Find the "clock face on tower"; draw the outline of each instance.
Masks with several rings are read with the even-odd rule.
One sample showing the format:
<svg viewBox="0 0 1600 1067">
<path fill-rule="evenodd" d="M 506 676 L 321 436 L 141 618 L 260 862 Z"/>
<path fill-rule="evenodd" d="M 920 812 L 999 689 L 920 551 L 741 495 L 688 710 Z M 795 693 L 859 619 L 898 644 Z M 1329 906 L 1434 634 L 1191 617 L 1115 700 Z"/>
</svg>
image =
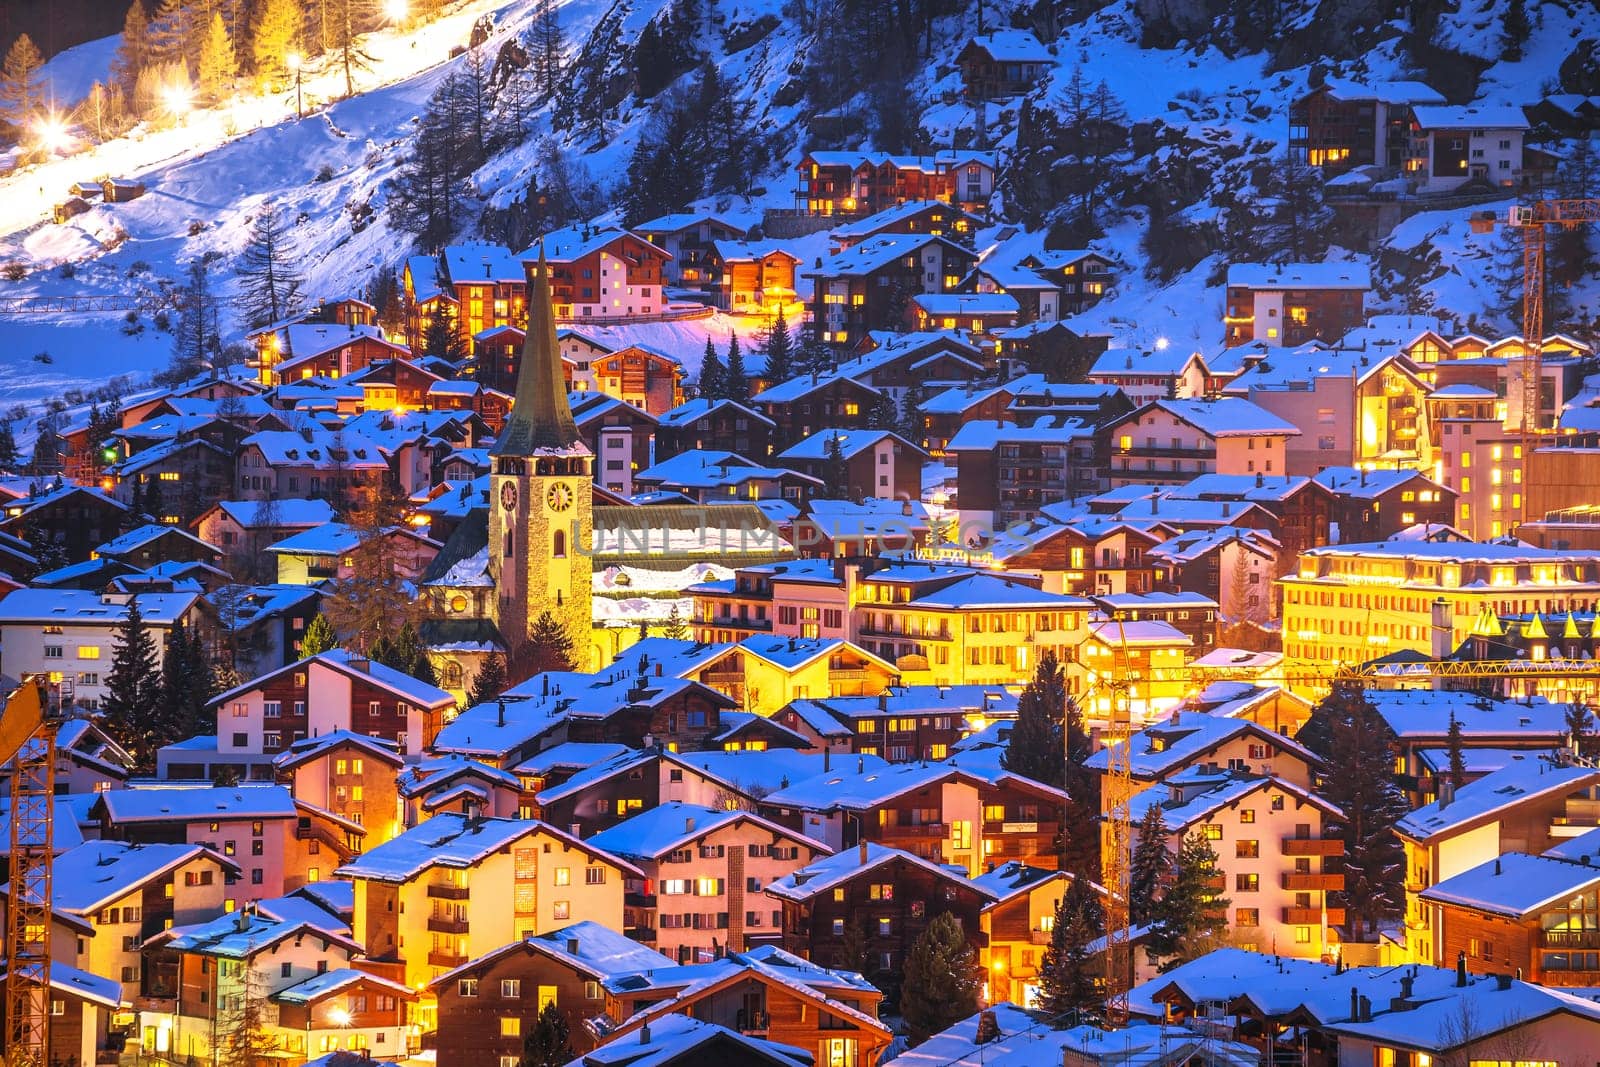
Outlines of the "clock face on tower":
<svg viewBox="0 0 1600 1067">
<path fill-rule="evenodd" d="M 518 497 L 517 489 L 514 483 L 506 482 L 501 486 L 500 500 L 504 510 L 511 511 L 515 509 Z"/>
<path fill-rule="evenodd" d="M 562 512 L 568 509 L 572 505 L 574 497 L 573 491 L 570 485 L 564 482 L 554 482 L 547 491 L 547 505 L 551 511 Z"/>
</svg>

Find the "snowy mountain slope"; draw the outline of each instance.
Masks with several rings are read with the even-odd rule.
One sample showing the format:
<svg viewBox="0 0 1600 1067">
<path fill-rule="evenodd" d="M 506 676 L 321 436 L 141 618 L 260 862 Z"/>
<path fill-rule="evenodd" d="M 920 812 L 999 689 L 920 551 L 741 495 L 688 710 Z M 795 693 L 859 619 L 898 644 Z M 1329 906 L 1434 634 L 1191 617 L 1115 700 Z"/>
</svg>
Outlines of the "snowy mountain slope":
<svg viewBox="0 0 1600 1067">
<path fill-rule="evenodd" d="M 136 293 L 155 277 L 177 278 L 188 259 L 212 251 L 227 260 L 241 247 L 251 214 L 264 202 L 278 203 L 293 217 L 310 293 L 334 295 L 358 289 L 377 267 L 397 265 L 409 251 L 410 236 L 394 231 L 384 211 L 385 187 L 407 149 L 428 96 L 460 61 L 446 59 L 481 13 L 496 16 L 498 41 L 529 26 L 532 0 L 461 0 L 445 19 L 409 34 L 379 34 L 374 87 L 297 123 L 291 94 L 243 102 L 232 109 L 196 114 L 182 130 L 128 139 L 0 181 L 0 261 L 24 264 L 30 272 L 22 282 L 0 281 L 0 297 Z M 1112 332 L 1119 343 L 1146 344 L 1158 338 L 1206 349 L 1220 340 L 1221 293 L 1212 280 L 1224 261 L 1214 252 L 1163 283 L 1146 274 L 1141 246 L 1150 227 L 1147 210 L 1125 197 L 1136 180 L 1186 167 L 1199 172 L 1199 186 L 1176 191 L 1175 218 L 1238 227 L 1236 199 L 1256 169 L 1282 152 L 1288 103 L 1312 77 L 1308 65 L 1277 70 L 1266 53 L 1227 54 L 1209 45 L 1144 49 L 1134 0 L 1118 0 L 1065 29 L 1051 46 L 1057 64 L 1039 100 L 1060 106 L 1074 73 L 1111 86 L 1133 122 L 1168 131 L 1147 156 L 1123 152 L 1096 243 L 1122 266 L 1118 288 L 1084 318 L 1087 327 Z M 709 0 L 701 40 L 736 93 L 754 104 L 755 123 L 777 137 L 782 158 L 760 181 L 753 201 L 720 195 L 702 203 L 753 220 L 762 208 L 791 206 L 794 162 L 811 145 L 804 126 L 813 109 L 805 93 L 791 92 L 813 41 L 775 0 Z M 148 326 L 138 338 L 123 337 L 121 313 L 0 321 L 0 399 L 34 401 L 59 394 L 68 384 L 154 369 L 165 361 L 169 340 Z M 652 122 L 652 107 L 628 95 L 607 113 L 599 139 L 540 118 L 528 140 L 489 160 L 471 180 L 478 208 L 505 208 L 545 166 L 551 143 L 608 194 L 619 190 L 634 144 Z M 1495 300 L 1494 262 L 1466 236 L 1466 209 L 1417 216 L 1384 244 L 1414 259 L 1434 244 L 1443 274 L 1427 287 L 1435 306 L 1464 318 L 1485 313 Z M 971 11 L 936 21 L 933 53 L 912 76 L 907 93 L 934 143 L 970 142 L 976 115 L 961 102 L 953 58 L 975 26 Z M 1580 36 L 1600 29 L 1560 4 L 1543 4 L 1522 61 L 1492 63 L 1482 74 L 1480 98 L 1493 102 L 1531 102 Z M 611 33 L 630 42 L 671 0 L 568 0 L 560 10 L 570 54 Z M 42 207 L 95 168 L 142 175 L 151 191 L 140 201 L 100 209 L 65 226 L 35 224 Z M 695 368 L 707 334 L 724 346 L 732 321 L 716 318 L 664 327 L 627 327 L 628 339 L 661 347 Z M 1482 43 L 1507 0 L 1465 0 L 1438 31 L 1444 44 L 1492 54 Z M 1412 77 L 1395 34 L 1379 33 L 1377 42 L 1353 62 L 1324 65 L 1329 74 L 1371 80 Z M 990 106 L 985 124 L 990 141 L 1005 152 L 1016 138 L 1017 107 Z M 95 41 L 58 58 L 80 83 L 115 47 Z M 764 19 L 777 24 L 748 47 L 724 49 L 726 31 Z M 328 98 L 338 76 L 324 71 L 306 79 L 308 103 Z M 989 3 L 987 22 L 1003 26 L 1014 11 Z M 813 238 L 803 248 L 809 261 L 824 242 Z M 54 362 L 41 365 L 28 357 L 49 350 Z"/>
</svg>

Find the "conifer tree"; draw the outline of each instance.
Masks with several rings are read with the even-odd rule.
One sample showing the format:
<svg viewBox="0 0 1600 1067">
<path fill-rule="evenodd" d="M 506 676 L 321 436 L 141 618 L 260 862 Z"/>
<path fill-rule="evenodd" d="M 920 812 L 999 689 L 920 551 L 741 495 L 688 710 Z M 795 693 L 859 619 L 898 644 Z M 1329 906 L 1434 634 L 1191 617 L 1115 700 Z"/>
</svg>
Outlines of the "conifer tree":
<svg viewBox="0 0 1600 1067">
<path fill-rule="evenodd" d="M 1502 17 L 1503 54 L 1505 59 L 1515 62 L 1523 59 L 1524 47 L 1531 33 L 1531 26 L 1524 0 L 1509 0 Z"/>
<path fill-rule="evenodd" d="M 873 429 L 895 431 L 899 423 L 899 413 L 891 393 L 885 390 L 876 398 L 868 412 L 868 426 Z"/>
<path fill-rule="evenodd" d="M 673 640 L 682 640 L 687 638 L 688 632 L 677 602 L 675 600 L 670 610 L 666 625 L 663 631 L 663 636 Z"/>
<path fill-rule="evenodd" d="M 466 356 L 459 329 L 454 305 L 447 301 L 440 301 L 425 326 L 421 353 L 427 357 L 441 359 L 451 363 L 458 363 Z"/>
<path fill-rule="evenodd" d="M 721 399 L 726 396 L 726 371 L 711 339 L 708 336 L 699 381 L 700 394 L 703 398 L 711 400 Z"/>
<path fill-rule="evenodd" d="M 252 220 L 246 245 L 235 267 L 235 273 L 240 281 L 237 303 L 241 317 L 247 326 L 258 328 L 284 320 L 295 308 L 303 281 L 297 270 L 298 256 L 292 233 L 276 204 L 263 204 Z"/>
<path fill-rule="evenodd" d="M 300 644 L 300 658 L 308 658 L 338 647 L 337 635 L 328 619 L 319 612 L 310 621 L 303 633 Z"/>
<path fill-rule="evenodd" d="M 303 21 L 301 8 L 297 0 L 263 0 L 253 30 L 251 45 L 256 75 L 263 82 L 274 82 L 289 78 L 288 55 L 300 52 Z"/>
<path fill-rule="evenodd" d="M 1450 716 L 1447 737 L 1448 774 L 1452 788 L 1458 790 L 1466 785 L 1466 768 L 1465 764 L 1463 730 L 1460 722 L 1452 712 Z"/>
<path fill-rule="evenodd" d="M 1594 730 L 1594 718 L 1589 708 L 1582 703 L 1574 702 L 1567 706 L 1564 716 L 1568 743 L 1577 755 L 1586 758 L 1593 758 L 1598 748 Z"/>
<path fill-rule="evenodd" d="M 742 404 L 749 402 L 750 393 L 748 377 L 742 352 L 737 334 L 731 332 L 724 378 L 723 397 Z"/>
<path fill-rule="evenodd" d="M 905 959 L 899 1007 L 914 1046 L 978 1011 L 980 987 L 975 953 L 967 941 L 962 924 L 947 910 L 935 917 L 913 944 Z"/>
<path fill-rule="evenodd" d="M 179 620 L 169 633 L 162 664 L 160 734 L 156 741 L 158 747 L 194 736 L 215 733 L 215 718 L 208 713 L 207 703 L 213 694 L 211 672 L 203 639 L 198 631 L 189 632 Z"/>
<path fill-rule="evenodd" d="M 491 653 L 485 660 L 475 676 L 471 687 L 466 696 L 466 702 L 469 707 L 485 703 L 496 698 L 508 688 L 505 657 L 499 653 Z"/>
<path fill-rule="evenodd" d="M 198 82 L 202 98 L 214 102 L 225 99 L 231 92 L 239 68 L 233 43 L 219 11 L 214 13 L 202 37 L 198 60 Z"/>
<path fill-rule="evenodd" d="M 525 643 L 512 651 L 511 676 L 514 683 L 543 672 L 572 670 L 574 663 L 574 639 L 549 611 L 544 611 L 534 620 Z"/>
<path fill-rule="evenodd" d="M 1219 875 L 1216 853 L 1203 835 L 1197 831 L 1184 837 L 1174 865 L 1173 879 L 1157 910 L 1158 917 L 1149 942 L 1151 954 L 1166 961 L 1163 970 L 1203 955 L 1217 947 L 1227 928 L 1226 914 L 1229 903 L 1213 886 Z"/>
<path fill-rule="evenodd" d="M 1393 827 L 1410 810 L 1393 776 L 1394 738 L 1391 730 L 1358 686 L 1338 683 L 1317 707 L 1298 737 L 1325 761 L 1319 794 L 1343 813 L 1343 820 L 1332 827 L 1344 844 L 1345 890 L 1337 895 L 1346 910 L 1347 942 L 1372 941 L 1380 924 L 1397 918 L 1403 910 L 1404 854 Z"/>
<path fill-rule="evenodd" d="M 13 429 L 9 420 L 2 420 L 0 424 L 0 471 L 11 471 L 15 469 L 19 459 L 19 452 Z"/>
<path fill-rule="evenodd" d="M 1164 819 L 1164 812 L 1161 804 L 1153 803 L 1146 810 L 1138 828 L 1138 840 L 1131 859 L 1129 881 L 1129 910 L 1131 922 L 1135 925 L 1146 925 L 1157 920 L 1161 891 L 1170 876 L 1173 860 L 1167 846 L 1168 831 Z"/>
<path fill-rule="evenodd" d="M 547 98 L 554 96 L 562 82 L 565 47 L 557 10 L 554 0 L 537 0 L 532 31 L 528 42 L 533 84 L 540 96 Z"/>
<path fill-rule="evenodd" d="M 113 64 L 113 76 L 125 95 L 132 96 L 140 72 L 149 64 L 151 57 L 151 43 L 149 37 L 148 19 L 143 0 L 131 0 L 124 22 L 121 39 Z"/>
<path fill-rule="evenodd" d="M 0 68 L 0 108 L 14 126 L 24 128 L 30 120 L 42 112 L 44 103 L 44 90 L 40 73 L 43 57 L 28 34 L 24 32 L 17 37 L 8 51 Z"/>
<path fill-rule="evenodd" d="M 825 465 L 823 473 L 823 497 L 827 499 L 848 499 L 849 493 L 848 468 L 842 447 L 840 435 L 835 431 L 830 430 L 825 445 Z"/>
<path fill-rule="evenodd" d="M 535 1023 L 524 1039 L 523 1051 L 519 1067 L 563 1067 L 574 1059 L 576 1054 L 571 1047 L 569 1029 L 565 1018 L 552 999 L 541 1009 Z"/>
<path fill-rule="evenodd" d="M 1090 952 L 1090 944 L 1102 934 L 1103 922 L 1097 902 L 1085 879 L 1074 877 L 1056 907 L 1049 945 L 1041 957 L 1039 968 L 1039 1006 L 1056 1027 L 1077 1025 L 1098 1014 L 1103 1002 L 1097 990 L 1095 975 L 1098 954 Z"/>
<path fill-rule="evenodd" d="M 117 628 L 111 666 L 106 678 L 106 697 L 102 704 L 103 727 L 134 758 L 136 771 L 147 772 L 155 767 L 154 727 L 158 719 L 161 696 L 161 676 L 158 664 L 155 640 L 144 621 L 136 596 L 129 600 L 127 614 Z"/>
<path fill-rule="evenodd" d="M 1101 806 L 1101 774 L 1087 765 L 1095 747 L 1085 726 L 1082 708 L 1069 695 L 1065 706 L 1064 729 L 1066 755 L 1065 776 L 1061 783 L 1068 795 L 1063 826 L 1061 868 L 1091 879 L 1101 878 L 1100 836 L 1096 828 Z"/>
<path fill-rule="evenodd" d="M 366 649 L 371 658 L 380 659 L 376 643 L 390 632 L 402 633 L 419 612 L 405 560 L 400 556 L 400 543 L 391 533 L 401 520 L 405 502 L 391 478 L 383 477 L 360 493 L 349 511 L 348 522 L 357 532 L 358 544 L 346 554 L 350 561 L 349 574 L 334 581 L 322 601 L 322 609 L 337 632 L 348 635 L 353 647 Z M 410 673 L 410 659 L 388 663 L 396 669 Z"/>
<path fill-rule="evenodd" d="M 793 343 L 788 328 L 784 312 L 780 307 L 771 330 L 767 333 L 762 349 L 765 359 L 765 365 L 762 377 L 771 384 L 777 384 L 789 379 L 794 374 L 794 356 Z"/>
<path fill-rule="evenodd" d="M 163 64 L 181 63 L 187 66 L 192 58 L 190 47 L 193 36 L 193 13 L 185 0 L 161 0 L 155 18 L 149 23 L 147 34 L 150 61 Z"/>
<path fill-rule="evenodd" d="M 180 381 L 192 376 L 211 364 L 221 350 L 218 302 L 212 286 L 209 259 L 200 255 L 190 262 L 186 284 L 175 293 L 180 315 L 173 339 L 173 355 L 166 374 L 169 381 Z"/>
<path fill-rule="evenodd" d="M 1012 724 L 1006 750 L 1000 758 L 1003 769 L 1057 788 L 1061 786 L 1065 776 L 1064 712 L 1067 696 L 1064 670 L 1053 652 L 1047 650 L 1039 658 L 1032 677 L 1018 699 L 1017 718 Z"/>
</svg>

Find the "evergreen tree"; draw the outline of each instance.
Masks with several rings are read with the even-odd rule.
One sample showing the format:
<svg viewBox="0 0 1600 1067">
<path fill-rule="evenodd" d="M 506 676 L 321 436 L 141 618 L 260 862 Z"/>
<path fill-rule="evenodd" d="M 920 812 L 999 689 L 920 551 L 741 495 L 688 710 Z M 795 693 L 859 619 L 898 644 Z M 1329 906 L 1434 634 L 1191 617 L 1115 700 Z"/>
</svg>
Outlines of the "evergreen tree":
<svg viewBox="0 0 1600 1067">
<path fill-rule="evenodd" d="M 874 401 L 867 415 L 868 426 L 873 429 L 896 431 L 899 424 L 899 413 L 891 393 L 884 389 Z"/>
<path fill-rule="evenodd" d="M 299 654 L 300 658 L 308 658 L 336 648 L 339 644 L 336 632 L 325 616 L 318 612 L 311 620 L 302 634 Z"/>
<path fill-rule="evenodd" d="M 179 320 L 174 334 L 172 359 L 166 374 L 167 380 L 175 382 L 191 377 L 213 363 L 221 349 L 218 302 L 212 286 L 209 259 L 201 255 L 190 262 L 186 284 L 174 294 L 179 310 Z"/>
<path fill-rule="evenodd" d="M 1065 673 L 1053 652 L 1047 650 L 1039 658 L 1032 677 L 1018 699 L 1016 720 L 1012 724 L 1005 752 L 1001 757 L 1001 765 L 1006 770 L 1058 788 L 1062 786 L 1065 776 L 1064 712 L 1067 699 Z"/>
<path fill-rule="evenodd" d="M 124 92 L 119 84 L 113 82 L 110 86 L 95 80 L 79 109 L 79 115 L 86 130 L 96 143 L 101 143 L 116 136 L 126 128 L 128 122 Z"/>
<path fill-rule="evenodd" d="M 469 707 L 485 703 L 496 698 L 508 688 L 505 658 L 499 653 L 491 653 L 485 660 L 475 676 L 471 687 L 466 696 L 466 702 Z"/>
<path fill-rule="evenodd" d="M 1217 947 L 1227 930 L 1226 913 L 1229 901 L 1221 897 L 1214 883 L 1220 878 L 1215 851 L 1199 831 L 1185 836 L 1175 862 L 1173 879 L 1157 910 L 1158 917 L 1149 941 L 1151 954 L 1166 961 L 1164 970 L 1196 958 Z"/>
<path fill-rule="evenodd" d="M 784 312 L 780 307 L 772 327 L 766 336 L 762 349 L 765 359 L 765 365 L 762 377 L 772 385 L 786 381 L 793 375 L 794 351 Z"/>
<path fill-rule="evenodd" d="M 572 636 L 548 611 L 544 611 L 535 619 L 523 644 L 512 651 L 509 674 L 514 683 L 543 672 L 572 670 L 574 662 L 574 644 Z"/>
<path fill-rule="evenodd" d="M 723 397 L 742 404 L 748 402 L 750 396 L 749 383 L 744 360 L 737 334 L 731 333 L 723 381 Z"/>
<path fill-rule="evenodd" d="M 577 1056 L 570 1043 L 569 1029 L 564 1016 L 552 1000 L 542 1008 L 533 1026 L 524 1038 L 520 1067 L 563 1067 Z"/>
<path fill-rule="evenodd" d="M 258 328 L 283 321 L 295 309 L 303 282 L 297 271 L 298 255 L 291 232 L 277 206 L 265 203 L 252 220 L 246 245 L 235 267 L 235 273 L 239 278 L 238 309 L 247 327 Z"/>
<path fill-rule="evenodd" d="M 822 496 L 827 499 L 848 499 L 849 495 L 848 467 L 842 448 L 839 432 L 829 430 L 825 446 L 825 461 Z"/>
<path fill-rule="evenodd" d="M 1039 992 L 1040 1008 L 1055 1026 L 1078 1025 L 1099 1013 L 1104 1001 L 1098 991 L 1095 973 L 1100 954 L 1089 951 L 1091 943 L 1102 935 L 1103 922 L 1097 902 L 1085 879 L 1074 877 L 1056 907 L 1049 945 L 1041 957 L 1039 968 Z"/>
<path fill-rule="evenodd" d="M 1325 761 L 1319 794 L 1343 813 L 1343 820 L 1333 828 L 1344 844 L 1345 889 L 1340 894 L 1347 918 L 1345 941 L 1372 941 L 1380 924 L 1397 918 L 1403 910 L 1404 854 L 1393 826 L 1409 810 L 1393 773 L 1394 741 L 1392 732 L 1358 686 L 1339 683 L 1317 707 L 1298 739 Z"/>
<path fill-rule="evenodd" d="M 0 471 L 14 471 L 19 459 L 19 452 L 13 429 L 9 420 L 0 421 Z"/>
<path fill-rule="evenodd" d="M 302 47 L 303 14 L 298 0 L 263 0 L 254 25 L 251 46 L 257 78 L 264 83 L 282 82 L 291 78 L 287 58 L 290 54 L 300 54 Z"/>
<path fill-rule="evenodd" d="M 1509 0 L 1502 17 L 1503 58 L 1514 62 L 1523 59 L 1524 47 L 1532 30 L 1524 0 Z"/>
<path fill-rule="evenodd" d="M 1463 732 L 1461 724 L 1452 712 L 1450 716 L 1447 737 L 1448 770 L 1450 783 L 1453 789 L 1460 790 L 1466 783 L 1466 773 Z"/>
<path fill-rule="evenodd" d="M 416 629 L 411 622 L 407 621 L 403 624 L 394 641 L 395 662 L 391 665 L 415 678 L 428 684 L 437 684 L 437 674 Z"/>
<path fill-rule="evenodd" d="M 418 130 L 410 151 L 402 160 L 390 189 L 389 214 L 398 227 L 416 236 L 419 247 L 436 252 L 448 243 L 463 212 L 465 168 L 461 132 L 457 125 L 457 87 L 448 79 L 434 93 L 419 121 Z"/>
<path fill-rule="evenodd" d="M 158 665 L 155 639 L 145 624 L 136 596 L 129 600 L 126 616 L 116 629 L 115 644 L 111 666 L 106 678 L 106 697 L 102 704 L 102 726 L 134 759 L 136 771 L 148 773 L 155 767 L 155 741 L 161 696 L 161 675 Z"/>
<path fill-rule="evenodd" d="M 975 953 L 967 941 L 961 923 L 947 910 L 935 917 L 913 944 L 905 959 L 899 1007 L 914 1046 L 975 1013 L 979 1005 L 980 984 Z"/>
<path fill-rule="evenodd" d="M 557 9 L 554 0 L 536 0 L 534 20 L 528 44 L 532 82 L 538 94 L 544 98 L 553 97 L 562 85 L 565 46 Z"/>
<path fill-rule="evenodd" d="M 198 62 L 198 81 L 202 98 L 214 102 L 223 100 L 231 94 L 233 84 L 238 72 L 238 65 L 233 43 L 219 11 L 213 14 L 203 37 Z"/>
<path fill-rule="evenodd" d="M 121 40 L 113 64 L 113 76 L 125 95 L 132 95 L 139 73 L 150 63 L 151 47 L 149 36 L 148 19 L 143 0 L 131 0 L 124 22 Z"/>
<path fill-rule="evenodd" d="M 685 640 L 688 636 L 688 630 L 685 624 L 677 602 L 675 600 L 670 610 L 667 622 L 662 635 L 671 640 Z"/>
<path fill-rule="evenodd" d="M 1145 925 L 1155 921 L 1159 913 L 1160 894 L 1170 875 L 1173 860 L 1167 846 L 1168 831 L 1164 819 L 1164 810 L 1160 804 L 1153 803 L 1145 811 L 1138 829 L 1138 840 L 1131 859 L 1129 881 L 1129 910 L 1131 922 L 1135 925 Z"/>
<path fill-rule="evenodd" d="M 45 102 L 43 82 L 40 73 L 43 57 L 27 33 L 21 33 L 9 49 L 0 68 L 0 108 L 14 126 L 22 128 L 42 112 Z"/>
<path fill-rule="evenodd" d="M 704 398 L 710 400 L 722 399 L 726 394 L 726 371 L 711 339 L 708 337 L 699 380 L 700 395 Z"/>
<path fill-rule="evenodd" d="M 453 364 L 461 362 L 468 355 L 460 336 L 455 306 L 447 301 L 440 301 L 425 326 L 422 341 L 422 354 L 427 357 L 441 359 Z"/>
<path fill-rule="evenodd" d="M 346 97 L 355 95 L 354 79 L 357 72 L 367 72 L 371 70 L 372 57 L 362 48 L 361 37 L 379 27 L 381 15 L 377 0 L 320 0 L 320 17 L 324 35 L 324 48 L 343 70 Z"/>
<path fill-rule="evenodd" d="M 1589 708 L 1581 703 L 1575 702 L 1568 704 L 1564 716 L 1568 742 L 1577 756 L 1593 759 L 1599 749 L 1594 729 L 1594 718 Z"/>
<path fill-rule="evenodd" d="M 180 621 L 170 630 L 163 659 L 161 682 L 160 736 L 155 740 L 158 747 L 198 735 L 215 733 L 215 717 L 208 714 L 207 704 L 213 694 L 211 670 L 203 639 L 198 631 L 188 632 Z"/>
<path fill-rule="evenodd" d="M 38 475 L 58 473 L 62 467 L 61 455 L 62 443 L 56 429 L 56 423 L 52 415 L 40 419 L 36 427 L 36 435 L 28 473 Z"/>
<path fill-rule="evenodd" d="M 1101 774 L 1087 765 L 1095 747 L 1085 726 L 1083 713 L 1076 700 L 1066 698 L 1064 726 L 1066 758 L 1065 776 L 1061 784 L 1068 796 L 1063 827 L 1061 867 L 1084 878 L 1096 879 L 1101 876 L 1100 836 L 1096 829 L 1101 807 Z"/>
<path fill-rule="evenodd" d="M 358 544 L 348 552 L 349 574 L 334 581 L 322 601 L 322 609 L 337 632 L 348 635 L 353 647 L 366 649 L 371 658 L 380 659 L 376 644 L 391 632 L 403 634 L 420 612 L 411 585 L 412 562 L 402 557 L 400 541 L 391 534 L 403 518 L 404 500 L 390 478 L 384 477 L 361 493 L 349 510 L 348 521 L 358 534 Z M 396 669 L 410 673 L 415 660 L 408 650 L 407 657 L 388 663 Z"/>
<path fill-rule="evenodd" d="M 188 65 L 192 55 L 190 47 L 193 36 L 193 13 L 185 0 L 161 0 L 155 18 L 148 25 L 146 36 L 149 52 L 149 60 L 154 63 Z"/>
</svg>

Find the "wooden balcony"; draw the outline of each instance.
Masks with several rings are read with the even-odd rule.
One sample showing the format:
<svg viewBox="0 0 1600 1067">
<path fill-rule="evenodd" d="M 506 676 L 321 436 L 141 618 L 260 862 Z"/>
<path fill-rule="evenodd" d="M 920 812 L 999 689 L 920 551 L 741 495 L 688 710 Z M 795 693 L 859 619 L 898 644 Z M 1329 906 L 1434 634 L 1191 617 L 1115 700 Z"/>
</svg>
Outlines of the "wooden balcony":
<svg viewBox="0 0 1600 1067">
<path fill-rule="evenodd" d="M 1338 891 L 1344 889 L 1344 876 L 1340 874 L 1315 874 L 1285 873 L 1280 878 L 1281 888 L 1292 891 Z"/>
<path fill-rule="evenodd" d="M 444 917 L 430 917 L 427 922 L 427 929 L 431 932 L 454 934 L 464 934 L 468 932 L 468 922 L 466 918 Z"/>
<path fill-rule="evenodd" d="M 1344 844 L 1340 839 L 1315 839 L 1290 837 L 1282 839 L 1282 855 L 1294 857 L 1335 857 L 1344 855 Z"/>
<path fill-rule="evenodd" d="M 446 883 L 430 883 L 427 887 L 427 896 L 431 899 L 458 901 L 469 900 L 469 887 Z"/>
<path fill-rule="evenodd" d="M 451 969 L 467 963 L 468 957 L 451 952 L 435 950 L 430 951 L 427 958 L 429 965 Z"/>
<path fill-rule="evenodd" d="M 1541 946 L 1547 948 L 1574 949 L 1600 949 L 1600 930 L 1566 929 L 1541 930 L 1540 937 Z"/>
<path fill-rule="evenodd" d="M 1331 926 L 1341 925 L 1344 921 L 1345 913 L 1343 908 L 1326 908 L 1328 909 L 1287 907 L 1280 909 L 1281 922 L 1291 925 L 1320 925 L 1325 914 L 1327 923 Z"/>
</svg>

